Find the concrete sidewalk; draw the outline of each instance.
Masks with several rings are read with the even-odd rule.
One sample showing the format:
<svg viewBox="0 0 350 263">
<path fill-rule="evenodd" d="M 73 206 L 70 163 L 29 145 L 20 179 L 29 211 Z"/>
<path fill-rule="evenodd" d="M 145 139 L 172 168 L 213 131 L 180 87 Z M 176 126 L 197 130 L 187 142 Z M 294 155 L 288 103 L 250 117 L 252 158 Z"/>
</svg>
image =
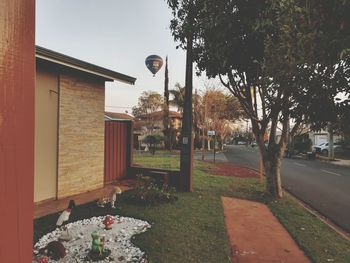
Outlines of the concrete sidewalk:
<svg viewBox="0 0 350 263">
<path fill-rule="evenodd" d="M 334 160 L 330 161 L 329 161 L 328 157 L 321 156 L 317 156 L 317 160 L 318 158 L 319 160 L 324 162 L 328 162 L 335 165 L 345 166 L 349 166 L 350 168 L 350 160 L 344 159 L 335 158 Z"/>
<path fill-rule="evenodd" d="M 271 212 L 266 205 L 256 202 L 226 197 L 222 197 L 222 201 L 224 209 L 225 221 L 230 243 L 231 251 L 231 259 L 233 263 L 262 263 L 266 262 L 273 263 L 309 263 L 311 262 L 305 255 L 288 233 Z"/>
</svg>

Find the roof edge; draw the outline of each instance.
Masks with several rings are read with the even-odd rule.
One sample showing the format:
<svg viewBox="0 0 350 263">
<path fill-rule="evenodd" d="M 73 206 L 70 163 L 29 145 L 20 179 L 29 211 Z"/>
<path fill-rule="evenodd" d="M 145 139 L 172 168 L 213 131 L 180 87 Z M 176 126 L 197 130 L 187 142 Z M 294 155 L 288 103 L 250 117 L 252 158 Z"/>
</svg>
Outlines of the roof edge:
<svg viewBox="0 0 350 263">
<path fill-rule="evenodd" d="M 114 80 L 134 85 L 136 80 L 136 78 L 117 72 L 95 65 L 63 54 L 38 46 L 36 46 L 36 57 L 62 65 L 80 70 L 86 72 L 106 78 L 112 80 Z"/>
</svg>

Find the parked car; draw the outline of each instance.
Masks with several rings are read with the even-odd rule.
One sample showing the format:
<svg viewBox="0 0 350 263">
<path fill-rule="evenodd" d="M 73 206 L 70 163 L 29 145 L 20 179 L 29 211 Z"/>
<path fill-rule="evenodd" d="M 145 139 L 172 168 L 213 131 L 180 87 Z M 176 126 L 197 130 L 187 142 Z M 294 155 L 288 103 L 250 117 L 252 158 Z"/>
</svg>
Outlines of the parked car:
<svg viewBox="0 0 350 263">
<path fill-rule="evenodd" d="M 324 155 L 328 155 L 329 147 L 329 143 L 327 142 L 323 143 L 322 143 L 316 146 L 313 146 L 313 149 L 316 153 L 320 153 Z M 341 152 L 343 149 L 341 145 L 335 142 L 333 146 L 334 152 Z"/>
</svg>

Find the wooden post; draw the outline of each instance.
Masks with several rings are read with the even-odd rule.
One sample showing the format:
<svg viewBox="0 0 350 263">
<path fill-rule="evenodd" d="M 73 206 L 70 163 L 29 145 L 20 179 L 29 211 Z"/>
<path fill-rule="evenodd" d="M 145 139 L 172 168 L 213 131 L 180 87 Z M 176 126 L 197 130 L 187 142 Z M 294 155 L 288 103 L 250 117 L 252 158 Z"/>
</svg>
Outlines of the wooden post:
<svg viewBox="0 0 350 263">
<path fill-rule="evenodd" d="M 25 263 L 32 262 L 33 218 L 34 160 L 34 122 L 35 110 L 34 106 L 35 84 L 35 0 L 0 0 L 0 7 L 0 124 L 0 231 L 1 235 L 0 242 L 0 262 L 7 262 Z"/>
<path fill-rule="evenodd" d="M 263 181 L 263 165 L 262 158 L 260 158 L 260 162 L 259 177 L 260 183 L 264 182 Z"/>
<path fill-rule="evenodd" d="M 214 138 L 214 147 L 213 145 L 214 149 L 214 164 L 216 160 L 216 133 L 215 131 Z"/>
<path fill-rule="evenodd" d="M 180 172 L 182 180 L 182 190 L 189 192 L 192 191 L 192 185 L 193 163 L 193 142 L 192 125 L 193 127 L 192 118 L 192 89 L 193 81 L 192 83 L 193 75 L 193 62 L 192 47 L 193 43 L 192 36 L 187 38 L 187 43 L 186 68 L 185 91 L 185 95 L 183 117 L 182 129 L 181 133 L 182 137 L 182 143 L 180 159 Z"/>
</svg>

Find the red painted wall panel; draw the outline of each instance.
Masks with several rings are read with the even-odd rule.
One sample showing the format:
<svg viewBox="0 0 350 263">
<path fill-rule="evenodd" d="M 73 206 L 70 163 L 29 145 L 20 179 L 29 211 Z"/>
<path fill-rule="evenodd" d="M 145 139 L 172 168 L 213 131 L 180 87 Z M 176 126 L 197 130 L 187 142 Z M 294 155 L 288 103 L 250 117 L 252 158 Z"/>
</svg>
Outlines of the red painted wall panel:
<svg viewBox="0 0 350 263">
<path fill-rule="evenodd" d="M 106 121 L 105 124 L 105 183 L 110 183 L 122 178 L 126 177 L 127 169 L 130 164 L 131 144 L 131 127 L 130 123 L 126 122 L 110 121 Z"/>
<path fill-rule="evenodd" d="M 0 0 L 0 7 L 0 212 L 0 262 L 26 263 L 31 262 L 32 255 L 33 221 L 34 155 L 34 107 L 35 85 L 35 48 L 34 44 L 35 36 L 35 0 Z"/>
</svg>

